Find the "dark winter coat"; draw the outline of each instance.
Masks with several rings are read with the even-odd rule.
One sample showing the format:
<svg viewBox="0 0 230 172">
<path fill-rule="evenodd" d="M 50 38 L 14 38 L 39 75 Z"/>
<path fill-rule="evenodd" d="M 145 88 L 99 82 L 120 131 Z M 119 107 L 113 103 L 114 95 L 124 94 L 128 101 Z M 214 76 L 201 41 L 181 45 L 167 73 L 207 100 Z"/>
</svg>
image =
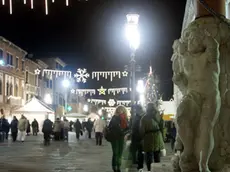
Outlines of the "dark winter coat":
<svg viewBox="0 0 230 172">
<path fill-rule="evenodd" d="M 1 132 L 5 132 L 8 133 L 10 129 L 10 126 L 8 120 L 4 119 L 6 118 L 1 118 L 0 121 L 0 130 Z"/>
<path fill-rule="evenodd" d="M 37 130 L 39 126 L 37 121 L 33 121 L 32 124 L 32 128 L 35 128 L 33 129 L 37 128 Z"/>
<path fill-rule="evenodd" d="M 87 121 L 86 125 L 86 129 L 88 132 L 92 132 L 93 126 L 93 122 L 89 121 Z"/>
<path fill-rule="evenodd" d="M 82 125 L 81 125 L 80 121 L 76 121 L 74 125 L 75 131 L 76 133 L 80 133 L 82 129 Z"/>
<path fill-rule="evenodd" d="M 42 131 L 44 133 L 50 133 L 51 135 L 53 128 L 52 129 L 53 124 L 52 121 L 48 119 L 46 119 L 43 124 Z"/>
<path fill-rule="evenodd" d="M 18 120 L 17 119 L 13 119 L 11 122 L 10 126 L 11 130 L 11 132 L 18 132 Z"/>
<path fill-rule="evenodd" d="M 141 142 L 142 138 L 140 131 L 140 124 L 142 116 L 140 115 L 136 115 L 133 123 L 132 132 L 132 141 L 136 143 L 137 143 Z"/>
<path fill-rule="evenodd" d="M 26 133 L 30 133 L 31 131 L 31 127 L 30 129 L 31 125 L 29 122 L 30 121 L 27 121 L 28 125 L 27 123 L 27 128 Z"/>
</svg>

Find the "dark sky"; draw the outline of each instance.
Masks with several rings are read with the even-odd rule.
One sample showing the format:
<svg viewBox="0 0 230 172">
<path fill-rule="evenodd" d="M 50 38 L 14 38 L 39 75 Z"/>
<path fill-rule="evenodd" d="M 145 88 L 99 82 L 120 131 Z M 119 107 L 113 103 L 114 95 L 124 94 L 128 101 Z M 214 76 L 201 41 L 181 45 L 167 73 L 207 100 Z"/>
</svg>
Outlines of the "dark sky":
<svg viewBox="0 0 230 172">
<path fill-rule="evenodd" d="M 74 70 L 79 67 L 84 67 L 90 70 L 123 70 L 124 66 L 129 62 L 129 49 L 124 36 L 124 25 L 126 21 L 125 15 L 130 12 L 135 12 L 140 14 L 140 20 L 141 44 L 137 54 L 137 61 L 141 66 L 143 72 L 147 72 L 151 61 L 153 68 L 159 76 L 161 83 L 161 90 L 164 94 L 165 99 L 172 97 L 172 84 L 171 80 L 172 74 L 171 66 L 172 44 L 175 39 L 179 38 L 181 30 L 185 4 L 185 0 L 87 0 L 89 1 L 70 0 L 70 7 L 65 7 L 65 0 L 55 0 L 54 4 L 49 0 L 49 15 L 45 16 L 44 0 L 35 0 L 35 9 L 31 10 L 29 4 L 24 5 L 22 0 L 14 0 L 13 15 L 9 15 L 9 5 L 4 6 L 0 5 L 0 20 L 1 24 L 0 31 L 1 35 L 16 44 L 30 53 L 33 53 L 35 57 L 44 56 L 56 56 L 60 57 L 68 64 L 70 69 Z"/>
</svg>

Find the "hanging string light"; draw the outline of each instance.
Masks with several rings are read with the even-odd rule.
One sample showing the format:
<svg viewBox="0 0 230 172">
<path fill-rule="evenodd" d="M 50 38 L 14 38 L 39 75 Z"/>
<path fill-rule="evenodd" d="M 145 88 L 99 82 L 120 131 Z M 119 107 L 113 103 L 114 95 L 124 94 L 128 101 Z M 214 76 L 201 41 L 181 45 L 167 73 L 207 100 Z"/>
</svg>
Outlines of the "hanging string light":
<svg viewBox="0 0 230 172">
<path fill-rule="evenodd" d="M 66 6 L 69 6 L 69 0 L 66 0 Z"/>
<path fill-rule="evenodd" d="M 2 0 L 2 5 L 5 5 L 5 0 Z"/>
<path fill-rule="evenodd" d="M 26 0 L 24 0 L 24 4 L 28 3 L 26 1 Z"/>
<path fill-rule="evenodd" d="M 45 12 L 47 16 L 48 14 L 48 0 L 45 0 Z"/>
<path fill-rule="evenodd" d="M 31 9 L 35 8 L 34 7 L 34 2 L 35 1 L 31 0 Z"/>
<path fill-rule="evenodd" d="M 9 0 L 10 12 L 11 15 L 12 13 L 12 0 Z"/>
<path fill-rule="evenodd" d="M 52 0 L 52 3 L 56 2 L 54 1 L 56 0 Z"/>
</svg>

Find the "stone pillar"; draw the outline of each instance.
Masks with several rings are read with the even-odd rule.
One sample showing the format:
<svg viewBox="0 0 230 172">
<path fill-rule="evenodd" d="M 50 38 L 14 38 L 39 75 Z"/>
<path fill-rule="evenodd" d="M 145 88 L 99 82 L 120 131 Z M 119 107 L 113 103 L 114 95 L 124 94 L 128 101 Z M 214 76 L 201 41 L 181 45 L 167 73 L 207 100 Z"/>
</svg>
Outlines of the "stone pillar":
<svg viewBox="0 0 230 172">
<path fill-rule="evenodd" d="M 173 67 L 174 79 L 175 84 L 181 89 L 184 89 L 184 96 L 177 109 L 177 114 L 176 118 L 178 133 L 178 137 L 182 143 L 184 148 L 181 154 L 179 164 L 182 172 L 208 172 L 213 171 L 218 172 L 224 170 L 230 162 L 230 134 L 229 136 L 230 127 L 230 62 L 229 58 L 230 54 L 230 34 L 229 23 L 226 23 L 210 14 L 200 3 L 198 0 L 194 1 L 196 20 L 191 23 L 183 31 L 180 39 L 175 41 L 173 48 L 174 50 L 173 64 L 180 67 Z M 209 7 L 217 13 L 226 16 L 225 7 L 226 0 L 205 0 Z"/>
<path fill-rule="evenodd" d="M 225 8 L 226 7 L 225 4 L 226 0 L 205 0 L 205 1 L 208 5 L 211 8 L 216 12 L 220 14 L 225 16 L 226 15 Z M 196 18 L 208 16 L 212 16 L 212 14 L 210 14 L 210 12 L 206 10 L 202 4 L 201 4 L 199 0 L 195 0 L 197 1 L 194 1 L 195 13 Z"/>
</svg>

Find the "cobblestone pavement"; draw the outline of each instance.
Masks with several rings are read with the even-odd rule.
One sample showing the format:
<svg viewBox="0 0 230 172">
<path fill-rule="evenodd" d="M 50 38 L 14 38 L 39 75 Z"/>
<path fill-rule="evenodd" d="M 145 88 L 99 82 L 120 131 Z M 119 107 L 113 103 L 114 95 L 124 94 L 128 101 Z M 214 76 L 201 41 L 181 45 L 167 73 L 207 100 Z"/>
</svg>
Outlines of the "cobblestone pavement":
<svg viewBox="0 0 230 172">
<path fill-rule="evenodd" d="M 74 133 L 69 133 L 69 142 L 52 142 L 50 146 L 47 147 L 43 146 L 43 140 L 42 136 L 27 136 L 25 143 L 17 142 L 12 144 L 10 140 L 8 143 L 0 143 L 0 171 L 3 172 L 62 172 L 99 172 L 101 171 L 106 172 L 111 172 L 111 154 L 112 154 L 109 142 L 104 141 L 102 146 L 95 146 L 95 139 L 84 139 L 77 141 Z M 169 157 L 164 157 L 162 163 L 169 160 Z"/>
</svg>

